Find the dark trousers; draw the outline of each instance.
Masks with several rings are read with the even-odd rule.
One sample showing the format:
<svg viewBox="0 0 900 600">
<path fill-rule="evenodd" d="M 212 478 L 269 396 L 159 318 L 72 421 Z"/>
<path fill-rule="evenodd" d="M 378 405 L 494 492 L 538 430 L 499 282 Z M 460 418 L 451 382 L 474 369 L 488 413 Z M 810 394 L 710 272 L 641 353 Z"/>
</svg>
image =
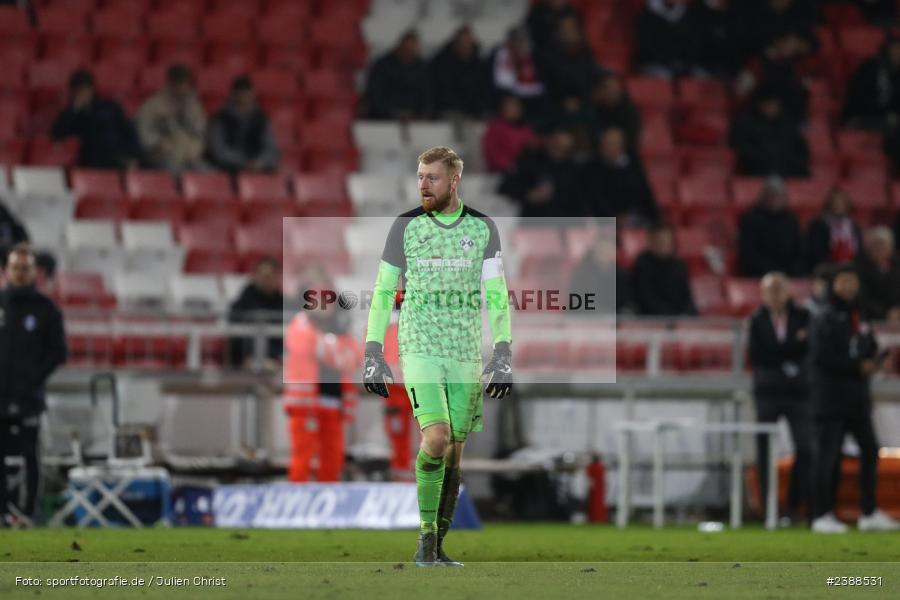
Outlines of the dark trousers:
<svg viewBox="0 0 900 600">
<path fill-rule="evenodd" d="M 871 514 L 876 508 L 877 471 L 879 443 L 876 438 L 872 420 L 869 414 L 850 417 L 821 417 L 816 420 L 817 442 L 814 472 L 814 480 L 816 484 L 815 499 L 815 516 L 821 516 L 834 510 L 840 477 L 843 440 L 847 433 L 852 434 L 859 448 L 860 509 L 865 516 Z"/>
<path fill-rule="evenodd" d="M 794 448 L 794 461 L 789 480 L 787 510 L 788 514 L 796 513 L 800 504 L 804 503 L 809 511 L 811 506 L 812 494 L 812 467 L 814 442 L 811 406 L 807 396 L 802 392 L 796 395 L 757 394 L 755 401 L 757 422 L 762 423 L 776 423 L 781 415 L 787 419 Z M 763 504 L 768 494 L 768 479 L 769 457 L 768 436 L 757 435 L 757 461 Z"/>
<path fill-rule="evenodd" d="M 34 514 L 39 482 L 40 469 L 39 456 L 39 428 L 37 419 L 24 421 L 20 419 L 0 419 L 0 515 L 8 512 L 7 504 L 11 501 L 15 502 L 18 498 L 13 498 L 7 487 L 8 468 L 6 462 L 7 457 L 23 457 L 26 477 L 26 494 L 25 503 L 18 508 L 26 515 L 30 517 Z"/>
</svg>

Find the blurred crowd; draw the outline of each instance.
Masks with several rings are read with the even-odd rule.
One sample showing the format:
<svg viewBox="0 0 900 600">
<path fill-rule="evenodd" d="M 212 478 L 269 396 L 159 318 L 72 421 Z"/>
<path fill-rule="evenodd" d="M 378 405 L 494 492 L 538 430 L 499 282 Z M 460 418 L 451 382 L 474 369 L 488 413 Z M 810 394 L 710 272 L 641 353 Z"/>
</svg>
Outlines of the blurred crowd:
<svg viewBox="0 0 900 600">
<path fill-rule="evenodd" d="M 127 168 L 142 167 L 175 171 L 214 169 L 232 172 L 245 171 L 272 171 L 278 165 L 279 153 L 271 123 L 257 101 L 252 79 L 247 76 L 236 77 L 232 82 L 227 102 L 213 115 L 207 116 L 194 85 L 194 76 L 189 66 L 174 64 L 168 69 L 165 86 L 142 102 L 133 122 L 117 101 L 99 96 L 93 74 L 85 68 L 72 73 L 68 88 L 68 102 L 52 124 L 52 135 L 54 139 L 76 138 L 80 141 L 78 165 L 93 168 Z"/>
</svg>

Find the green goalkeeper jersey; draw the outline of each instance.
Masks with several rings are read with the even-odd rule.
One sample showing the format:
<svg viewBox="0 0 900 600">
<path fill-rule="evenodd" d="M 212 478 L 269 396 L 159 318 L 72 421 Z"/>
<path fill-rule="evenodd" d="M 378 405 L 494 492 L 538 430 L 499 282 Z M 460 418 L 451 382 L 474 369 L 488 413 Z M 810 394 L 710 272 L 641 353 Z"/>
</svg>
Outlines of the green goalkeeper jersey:
<svg viewBox="0 0 900 600">
<path fill-rule="evenodd" d="M 392 225 L 383 252 L 369 317 L 367 340 L 382 343 L 397 283 L 402 274 L 405 281 L 404 294 L 399 323 L 399 348 L 401 354 L 441 357 L 462 361 L 480 361 L 482 344 L 481 291 L 482 281 L 485 287 L 484 305 L 488 310 L 494 341 L 511 341 L 507 291 L 502 265 L 500 241 L 496 225 L 488 216 L 462 204 L 456 213 L 432 215 L 420 207 L 399 216 Z"/>
</svg>

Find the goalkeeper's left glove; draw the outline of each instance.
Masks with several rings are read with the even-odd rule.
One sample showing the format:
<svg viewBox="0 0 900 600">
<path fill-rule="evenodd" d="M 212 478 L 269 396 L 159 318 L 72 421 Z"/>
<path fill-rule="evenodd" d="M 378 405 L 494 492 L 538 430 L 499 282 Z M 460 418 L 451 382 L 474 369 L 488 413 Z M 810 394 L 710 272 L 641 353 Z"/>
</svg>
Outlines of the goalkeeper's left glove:
<svg viewBox="0 0 900 600">
<path fill-rule="evenodd" d="M 501 399 L 510 393 L 512 386 L 511 353 L 510 343 L 506 342 L 498 342 L 494 347 L 493 355 L 490 361 L 483 371 L 481 378 L 481 382 L 485 384 L 485 393 L 491 397 Z"/>
</svg>

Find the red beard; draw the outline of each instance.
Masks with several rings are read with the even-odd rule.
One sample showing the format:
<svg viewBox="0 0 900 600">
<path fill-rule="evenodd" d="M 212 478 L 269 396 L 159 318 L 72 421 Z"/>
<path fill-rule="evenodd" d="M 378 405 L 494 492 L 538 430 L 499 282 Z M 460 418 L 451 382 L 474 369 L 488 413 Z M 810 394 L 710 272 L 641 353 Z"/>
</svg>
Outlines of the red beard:
<svg viewBox="0 0 900 600">
<path fill-rule="evenodd" d="M 449 190 L 444 196 L 438 197 L 433 196 L 429 197 L 422 197 L 422 206 L 425 211 L 429 213 L 442 212 L 450 203 L 451 197 L 451 193 Z"/>
</svg>

